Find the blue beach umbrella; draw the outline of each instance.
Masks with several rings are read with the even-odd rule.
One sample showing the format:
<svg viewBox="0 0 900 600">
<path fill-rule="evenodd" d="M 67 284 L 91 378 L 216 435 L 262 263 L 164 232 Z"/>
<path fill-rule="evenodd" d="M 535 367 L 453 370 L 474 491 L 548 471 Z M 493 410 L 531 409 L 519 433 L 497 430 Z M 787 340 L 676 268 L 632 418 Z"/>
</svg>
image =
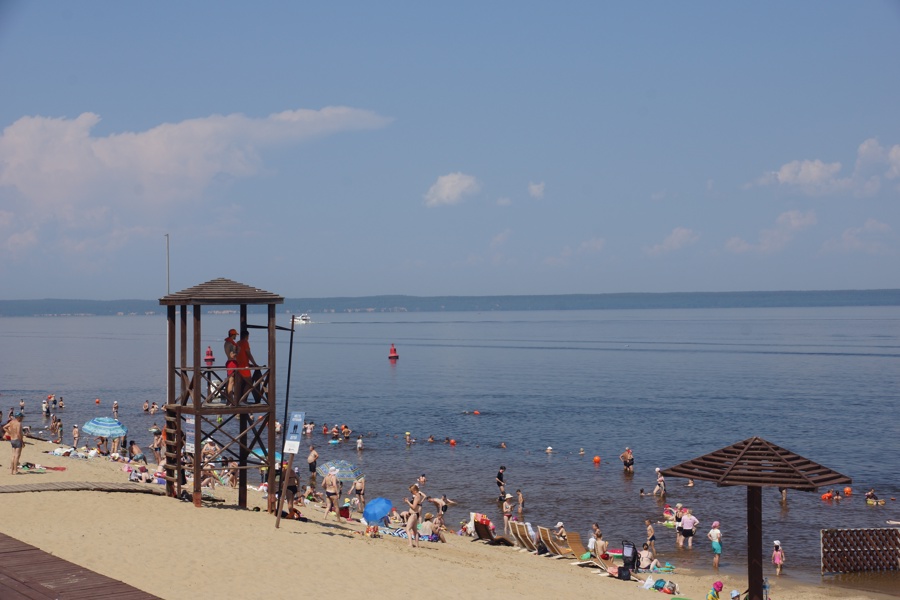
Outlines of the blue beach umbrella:
<svg viewBox="0 0 900 600">
<path fill-rule="evenodd" d="M 336 476 L 338 480 L 345 481 L 354 481 L 358 479 L 363 475 L 359 468 L 345 460 L 332 460 L 318 466 L 317 473 L 323 477 L 327 475 L 332 467 L 337 470 Z"/>
<path fill-rule="evenodd" d="M 366 503 L 366 505 L 363 513 L 363 517 L 367 523 L 374 523 L 380 521 L 389 514 L 393 507 L 390 500 L 382 497 L 378 497 Z"/>
<path fill-rule="evenodd" d="M 264 453 L 262 449 L 254 449 L 251 453 L 260 459 L 264 459 L 265 457 Z M 282 462 L 282 453 L 275 451 L 275 458 L 277 462 Z"/>
<path fill-rule="evenodd" d="M 97 417 L 89 421 L 82 427 L 82 431 L 90 435 L 106 437 L 107 438 L 115 438 L 125 436 L 128 430 L 120 421 L 109 417 Z"/>
</svg>

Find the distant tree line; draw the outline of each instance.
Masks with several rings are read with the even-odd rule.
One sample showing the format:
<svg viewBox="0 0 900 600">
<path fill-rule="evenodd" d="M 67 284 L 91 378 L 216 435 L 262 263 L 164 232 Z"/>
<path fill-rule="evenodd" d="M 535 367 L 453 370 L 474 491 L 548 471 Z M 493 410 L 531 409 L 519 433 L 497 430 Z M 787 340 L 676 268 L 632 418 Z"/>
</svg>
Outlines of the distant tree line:
<svg viewBox="0 0 900 600">
<path fill-rule="evenodd" d="M 484 296 L 443 296 L 425 297 L 404 295 L 320 298 L 286 298 L 278 312 L 298 313 L 347 312 L 446 312 L 631 309 L 680 309 L 796 307 L 883 306 L 900 306 L 900 289 L 878 290 L 723 292 L 639 293 Z M 0 317 L 27 316 L 76 316 L 165 315 L 165 309 L 155 300 L 104 300 L 40 299 L 36 300 L 0 300 Z M 248 306 L 250 313 L 264 313 L 264 306 Z M 210 310 L 237 309 L 237 307 L 209 306 Z"/>
</svg>

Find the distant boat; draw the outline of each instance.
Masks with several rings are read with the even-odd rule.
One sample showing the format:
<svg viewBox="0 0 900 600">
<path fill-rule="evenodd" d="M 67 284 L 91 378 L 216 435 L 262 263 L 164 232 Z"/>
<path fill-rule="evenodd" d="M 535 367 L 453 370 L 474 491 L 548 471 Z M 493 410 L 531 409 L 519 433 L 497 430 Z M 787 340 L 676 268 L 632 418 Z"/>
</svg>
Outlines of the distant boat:
<svg viewBox="0 0 900 600">
<path fill-rule="evenodd" d="M 306 312 L 298 316 L 294 316 L 292 319 L 294 324 L 309 324 L 313 322 L 310 317 Z"/>
<path fill-rule="evenodd" d="M 389 352 L 389 360 L 393 361 L 399 359 L 399 355 L 393 343 L 391 346 Z"/>
</svg>

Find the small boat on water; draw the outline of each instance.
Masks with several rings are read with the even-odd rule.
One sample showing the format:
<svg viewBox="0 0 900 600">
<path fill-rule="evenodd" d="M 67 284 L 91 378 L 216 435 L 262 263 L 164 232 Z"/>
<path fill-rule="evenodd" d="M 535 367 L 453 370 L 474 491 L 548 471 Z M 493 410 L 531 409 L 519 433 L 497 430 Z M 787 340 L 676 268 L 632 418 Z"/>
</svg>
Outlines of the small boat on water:
<svg viewBox="0 0 900 600">
<path fill-rule="evenodd" d="M 298 316 L 294 316 L 292 319 L 294 324 L 310 324 L 312 321 L 310 317 L 306 312 Z"/>
</svg>

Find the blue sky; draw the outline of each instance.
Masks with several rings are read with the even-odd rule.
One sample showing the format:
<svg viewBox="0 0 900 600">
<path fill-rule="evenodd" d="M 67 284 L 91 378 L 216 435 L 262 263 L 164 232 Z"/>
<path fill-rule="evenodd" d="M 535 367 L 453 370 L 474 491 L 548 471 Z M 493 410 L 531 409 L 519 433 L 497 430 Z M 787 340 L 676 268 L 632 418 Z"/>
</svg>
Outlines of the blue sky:
<svg viewBox="0 0 900 600">
<path fill-rule="evenodd" d="M 879 288 L 900 288 L 900 2 L 453 2 L 300 2 L 80 3 L 47 1 L 0 4 L 0 256 L 1 298 L 155 298 L 166 294 L 165 233 L 170 235 L 172 291 L 223 276 L 291 297 L 354 296 L 381 294 L 452 295 Z"/>
</svg>

